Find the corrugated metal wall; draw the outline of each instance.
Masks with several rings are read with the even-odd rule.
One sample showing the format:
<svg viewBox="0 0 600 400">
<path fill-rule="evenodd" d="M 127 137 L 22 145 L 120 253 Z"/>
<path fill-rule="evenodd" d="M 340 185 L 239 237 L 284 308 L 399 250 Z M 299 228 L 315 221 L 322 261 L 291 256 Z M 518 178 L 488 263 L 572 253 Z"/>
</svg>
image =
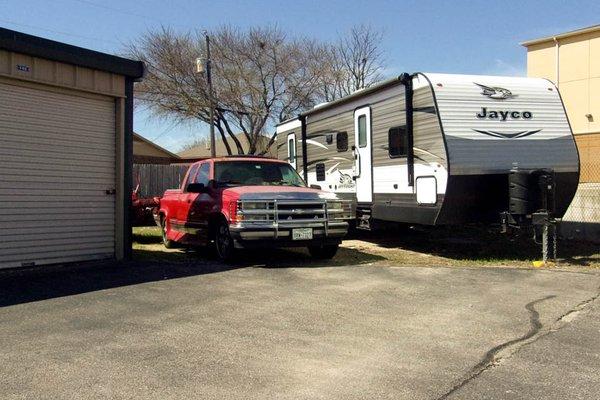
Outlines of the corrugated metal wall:
<svg viewBox="0 0 600 400">
<path fill-rule="evenodd" d="M 115 195 L 111 191 L 116 188 L 115 157 L 115 103 L 113 98 L 88 95 L 83 97 L 62 93 L 0 83 L 0 205 L 0 267 L 15 267 L 26 265 L 108 258 L 115 257 Z"/>
<path fill-rule="evenodd" d="M 340 163 L 337 169 L 351 169 L 353 165 L 353 153 L 351 149 L 355 142 L 354 133 L 354 112 L 346 112 L 335 115 L 313 122 L 309 119 L 307 126 L 307 152 L 308 156 L 307 160 L 309 172 L 314 172 L 315 167 L 315 163 L 324 162 L 328 168 L 335 164 Z M 338 132 L 346 132 L 348 136 L 348 149 L 344 152 L 338 152 L 337 148 L 336 137 Z M 326 136 L 331 133 L 333 140 L 331 144 L 327 144 Z"/>
<path fill-rule="evenodd" d="M 372 115 L 373 167 L 402 165 L 406 164 L 406 158 L 390 158 L 388 149 L 389 145 L 388 134 L 390 129 L 394 127 L 406 126 L 405 99 L 404 90 L 397 92 L 394 96 L 373 105 L 371 111 Z"/>
</svg>

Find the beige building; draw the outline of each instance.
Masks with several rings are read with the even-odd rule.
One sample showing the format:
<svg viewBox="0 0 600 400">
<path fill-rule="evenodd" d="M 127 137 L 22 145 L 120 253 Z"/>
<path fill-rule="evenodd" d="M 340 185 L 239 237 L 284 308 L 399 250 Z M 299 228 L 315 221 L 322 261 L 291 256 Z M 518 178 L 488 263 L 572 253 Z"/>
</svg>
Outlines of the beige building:
<svg viewBox="0 0 600 400">
<path fill-rule="evenodd" d="M 581 169 L 580 182 L 600 182 L 600 24 L 595 26 L 527 41 L 520 44 L 527 48 L 527 74 L 531 77 L 540 77 L 550 79 L 559 87 L 577 143 L 580 155 Z"/>
<path fill-rule="evenodd" d="M 580 182 L 578 190 L 564 219 L 563 232 L 570 236 L 596 240 L 600 240 L 600 24 L 589 27 L 532 40 L 521 43 L 527 50 L 527 76 L 546 78 L 554 82 L 560 91 L 577 144 L 580 160 Z"/>
</svg>

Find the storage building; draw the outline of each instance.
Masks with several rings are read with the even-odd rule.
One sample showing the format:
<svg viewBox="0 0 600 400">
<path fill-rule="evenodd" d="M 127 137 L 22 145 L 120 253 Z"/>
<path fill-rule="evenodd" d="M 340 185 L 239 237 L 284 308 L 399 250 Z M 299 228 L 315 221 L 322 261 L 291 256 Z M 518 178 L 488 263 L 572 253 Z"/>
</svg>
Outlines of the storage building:
<svg viewBox="0 0 600 400">
<path fill-rule="evenodd" d="M 9 30 L 0 28 L 0 205 L 0 268 L 4 268 L 103 259 L 124 259 L 131 254 L 131 233 L 128 210 L 131 199 L 131 180 L 133 116 L 133 84 L 143 76 L 144 68 L 142 63 Z"/>
</svg>

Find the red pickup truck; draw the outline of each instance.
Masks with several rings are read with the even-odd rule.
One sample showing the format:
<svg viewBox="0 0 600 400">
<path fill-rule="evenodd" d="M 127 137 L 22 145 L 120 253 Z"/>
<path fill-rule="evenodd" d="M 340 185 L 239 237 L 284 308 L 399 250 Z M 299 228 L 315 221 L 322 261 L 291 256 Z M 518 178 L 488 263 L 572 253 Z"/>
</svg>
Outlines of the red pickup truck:
<svg viewBox="0 0 600 400">
<path fill-rule="evenodd" d="M 218 257 L 223 260 L 229 260 L 237 249 L 252 247 L 307 247 L 314 258 L 332 258 L 336 253 L 342 238 L 348 233 L 348 221 L 352 216 L 352 206 L 350 202 L 340 200 L 335 194 L 308 187 L 295 170 L 287 162 L 268 158 L 236 156 L 210 159 L 197 162 L 190 166 L 179 189 L 167 190 L 154 214 L 155 220 L 162 229 L 163 241 L 166 247 L 178 245 L 207 245 L 213 243 Z"/>
</svg>

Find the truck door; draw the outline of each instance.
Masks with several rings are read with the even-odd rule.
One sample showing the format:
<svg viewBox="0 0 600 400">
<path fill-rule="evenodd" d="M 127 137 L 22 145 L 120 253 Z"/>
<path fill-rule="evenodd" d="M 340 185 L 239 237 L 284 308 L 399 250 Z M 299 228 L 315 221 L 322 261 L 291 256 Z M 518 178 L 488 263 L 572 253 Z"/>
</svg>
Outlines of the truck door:
<svg viewBox="0 0 600 400">
<path fill-rule="evenodd" d="M 181 193 L 178 197 L 178 204 L 176 208 L 176 213 L 175 218 L 178 222 L 178 224 L 183 224 L 187 221 L 191 206 L 193 198 L 196 194 L 187 192 L 187 185 L 194 182 L 199 167 L 198 163 L 191 166 L 185 182 L 182 185 L 182 189 Z"/>
<path fill-rule="evenodd" d="M 210 190 L 204 193 L 195 193 L 192 202 L 188 219 L 189 227 L 194 230 L 200 240 L 204 240 L 208 238 L 208 223 L 212 209 L 215 203 L 213 190 Z M 205 162 L 200 165 L 194 183 L 202 184 L 206 187 L 209 187 L 211 162 Z"/>
<path fill-rule="evenodd" d="M 371 129 L 371 112 L 369 107 L 365 107 L 355 111 L 354 118 L 355 136 L 354 159 L 355 157 L 354 173 L 356 184 L 356 195 L 358 203 L 372 203 L 372 163 L 371 150 L 372 146 Z"/>
</svg>

